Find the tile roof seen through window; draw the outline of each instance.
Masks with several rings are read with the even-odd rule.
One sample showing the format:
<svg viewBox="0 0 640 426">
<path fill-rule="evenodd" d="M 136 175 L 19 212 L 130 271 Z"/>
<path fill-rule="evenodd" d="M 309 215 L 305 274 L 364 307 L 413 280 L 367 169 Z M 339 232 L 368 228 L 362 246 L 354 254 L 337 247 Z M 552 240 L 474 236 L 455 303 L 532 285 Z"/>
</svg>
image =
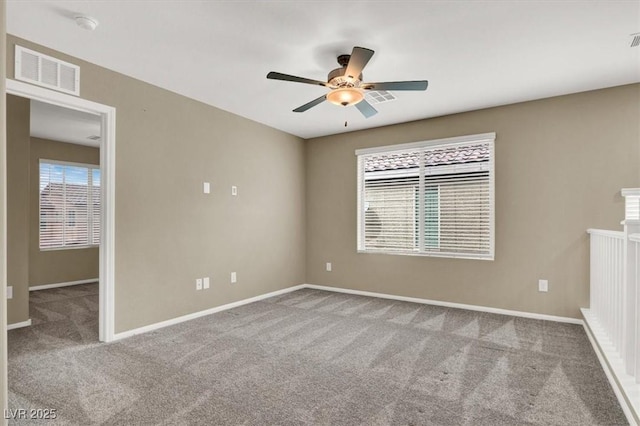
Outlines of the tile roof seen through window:
<svg viewBox="0 0 640 426">
<path fill-rule="evenodd" d="M 66 197 L 66 203 L 74 205 L 86 205 L 88 198 L 88 185 L 53 183 L 49 183 L 41 192 L 41 198 L 42 202 L 58 205 L 64 204 L 64 200 Z M 93 186 L 92 188 L 94 199 L 94 204 L 98 204 L 99 200 L 100 186 Z"/>
<path fill-rule="evenodd" d="M 422 152 L 405 152 L 375 155 L 367 156 L 365 160 L 365 172 L 407 169 L 419 167 L 419 156 L 424 154 L 425 164 L 427 167 L 478 162 L 489 161 L 489 146 L 485 144 L 479 144 L 477 145 L 452 147 L 428 150 Z"/>
</svg>

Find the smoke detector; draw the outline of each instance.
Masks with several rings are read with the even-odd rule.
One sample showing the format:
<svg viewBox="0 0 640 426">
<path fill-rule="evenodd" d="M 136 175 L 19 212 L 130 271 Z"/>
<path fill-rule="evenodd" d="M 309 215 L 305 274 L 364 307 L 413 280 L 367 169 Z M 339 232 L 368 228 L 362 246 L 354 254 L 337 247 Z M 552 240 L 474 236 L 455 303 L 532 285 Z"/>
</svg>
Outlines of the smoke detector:
<svg viewBox="0 0 640 426">
<path fill-rule="evenodd" d="M 91 31 L 95 30 L 99 23 L 95 18 L 85 15 L 77 15 L 73 17 L 77 25 L 84 29 Z"/>
</svg>

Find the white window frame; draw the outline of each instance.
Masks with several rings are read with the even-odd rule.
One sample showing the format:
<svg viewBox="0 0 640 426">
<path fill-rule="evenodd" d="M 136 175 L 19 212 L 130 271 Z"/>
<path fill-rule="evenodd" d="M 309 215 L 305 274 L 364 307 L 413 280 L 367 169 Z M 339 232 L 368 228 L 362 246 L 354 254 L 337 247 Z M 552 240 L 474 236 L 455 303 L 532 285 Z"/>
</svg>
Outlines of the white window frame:
<svg viewBox="0 0 640 426">
<path fill-rule="evenodd" d="M 365 254 L 384 254 L 435 257 L 489 260 L 495 260 L 495 165 L 494 157 L 496 132 L 479 134 L 431 140 L 410 143 L 359 149 L 354 152 L 357 158 L 357 252 Z M 490 247 L 488 254 L 414 251 L 399 251 L 369 250 L 365 249 L 364 192 L 365 187 L 364 182 L 363 158 L 367 155 L 374 154 L 385 154 L 400 151 L 407 151 L 431 147 L 442 147 L 471 144 L 474 143 L 490 143 L 490 153 L 488 162 L 477 166 L 489 172 L 489 217 L 490 230 L 489 243 Z M 421 208 L 419 224 L 420 228 L 420 238 L 424 238 L 424 209 Z M 419 193 L 421 206 L 424 204 L 424 191 L 420 189 Z M 424 188 L 423 181 L 424 172 L 420 169 L 420 183 L 419 187 Z M 413 172 L 398 170 L 398 176 Z M 470 167 L 474 163 L 469 163 L 466 167 Z M 450 168 L 456 168 L 453 164 Z"/>
<path fill-rule="evenodd" d="M 38 225 L 38 242 L 40 251 L 53 251 L 64 250 L 83 249 L 100 246 L 100 242 L 76 245 L 65 245 L 64 236 L 62 245 L 42 247 L 40 229 L 42 221 L 42 208 L 40 188 L 41 177 L 40 174 L 40 168 L 41 164 L 48 164 L 64 166 L 80 167 L 88 169 L 87 213 L 87 241 L 93 241 L 93 204 L 92 200 L 93 174 L 94 170 L 101 170 L 99 165 L 84 163 L 80 163 L 56 160 L 52 160 L 41 158 L 38 165 L 38 204 L 39 208 Z M 67 219 L 63 213 L 63 225 Z M 100 191 L 102 191 L 102 185 L 100 185 Z"/>
</svg>

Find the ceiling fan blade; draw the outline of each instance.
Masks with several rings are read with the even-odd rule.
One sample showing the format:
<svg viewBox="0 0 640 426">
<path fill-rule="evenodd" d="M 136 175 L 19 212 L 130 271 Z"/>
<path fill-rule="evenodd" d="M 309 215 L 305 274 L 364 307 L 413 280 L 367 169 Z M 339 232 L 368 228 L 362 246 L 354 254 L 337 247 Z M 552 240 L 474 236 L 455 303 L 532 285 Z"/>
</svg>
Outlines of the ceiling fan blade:
<svg viewBox="0 0 640 426">
<path fill-rule="evenodd" d="M 267 78 L 270 79 L 287 81 L 303 83 L 323 86 L 327 86 L 326 82 L 300 77 L 295 76 L 276 72 L 272 72 L 267 73 Z"/>
<path fill-rule="evenodd" d="M 360 47 L 354 47 L 350 57 L 349 62 L 346 68 L 345 76 L 350 76 L 356 79 L 361 75 L 363 69 L 367 64 L 375 52 L 372 50 Z"/>
<path fill-rule="evenodd" d="M 325 101 L 326 99 L 326 95 L 320 96 L 322 97 L 317 98 L 312 101 L 305 104 L 293 110 L 293 112 L 303 112 Z"/>
<path fill-rule="evenodd" d="M 381 90 L 404 91 L 423 91 L 427 89 L 428 85 L 428 81 L 409 81 L 391 82 L 369 83 L 363 83 L 361 86 L 362 89 L 367 90 Z"/>
<path fill-rule="evenodd" d="M 378 111 L 370 104 L 365 100 L 363 98 L 363 100 L 356 104 L 355 105 L 358 110 L 366 117 L 364 118 L 369 118 L 374 115 L 378 113 Z"/>
</svg>

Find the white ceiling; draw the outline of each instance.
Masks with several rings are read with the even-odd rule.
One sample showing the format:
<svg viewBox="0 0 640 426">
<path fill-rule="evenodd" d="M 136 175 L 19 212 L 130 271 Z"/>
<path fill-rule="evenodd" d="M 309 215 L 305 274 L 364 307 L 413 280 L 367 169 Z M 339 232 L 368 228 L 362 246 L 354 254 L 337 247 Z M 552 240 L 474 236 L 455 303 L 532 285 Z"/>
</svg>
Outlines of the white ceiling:
<svg viewBox="0 0 640 426">
<path fill-rule="evenodd" d="M 259 1 L 7 1 L 8 32 L 282 130 L 306 138 L 356 130 L 540 98 L 632 83 L 640 81 L 640 47 L 630 48 L 630 34 L 640 32 L 640 1 L 591 0 L 583 1 Z M 325 81 L 327 72 L 337 67 L 336 55 L 350 52 L 354 45 L 372 48 L 376 53 L 364 71 L 365 81 L 430 80 L 427 92 L 394 92 L 397 100 L 376 106 L 380 113 L 366 120 L 354 107 L 342 108 L 326 102 L 302 114 L 291 110 L 325 93 L 324 87 L 269 80 L 264 77 L 271 70 Z M 93 33 L 79 28 L 71 18 L 78 11 L 95 17 L 101 23 Z"/>
<path fill-rule="evenodd" d="M 89 136 L 100 136 L 101 132 L 101 120 L 99 116 L 88 113 L 65 108 L 32 100 L 30 114 L 30 136 L 58 141 L 96 147 L 100 147 L 100 141 L 96 140 L 88 139 Z"/>
</svg>

